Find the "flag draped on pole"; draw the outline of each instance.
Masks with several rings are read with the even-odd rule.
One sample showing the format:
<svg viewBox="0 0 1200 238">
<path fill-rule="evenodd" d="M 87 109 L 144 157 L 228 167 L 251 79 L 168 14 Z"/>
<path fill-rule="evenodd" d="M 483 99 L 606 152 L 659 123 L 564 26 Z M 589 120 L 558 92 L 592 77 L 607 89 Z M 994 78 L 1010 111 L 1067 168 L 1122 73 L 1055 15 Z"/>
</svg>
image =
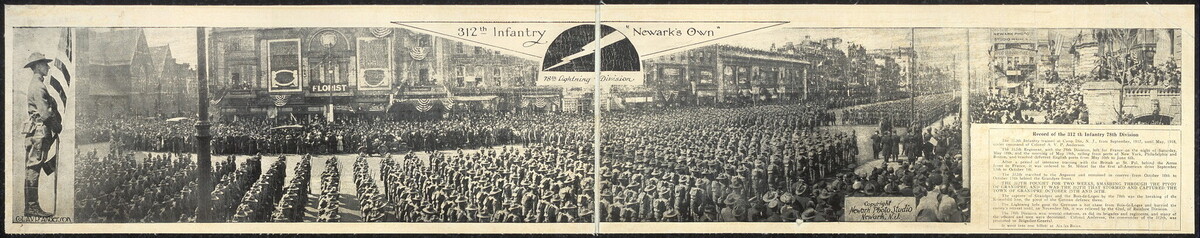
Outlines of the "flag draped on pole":
<svg viewBox="0 0 1200 238">
<path fill-rule="evenodd" d="M 394 105 L 395 99 L 395 93 L 390 93 L 388 99 L 387 107 L 384 109 L 385 113 L 390 112 L 390 108 Z"/>
<path fill-rule="evenodd" d="M 43 78 L 42 82 L 50 95 L 54 103 L 51 107 L 52 111 L 55 112 L 60 120 L 64 120 L 69 117 L 67 109 L 74 105 L 68 105 L 68 95 L 73 95 L 73 88 L 71 88 L 71 69 L 74 69 L 72 46 L 71 42 L 72 38 L 70 29 L 64 29 L 61 33 L 61 39 L 58 50 L 54 51 L 49 57 L 52 61 L 47 64 L 50 66 L 45 78 Z M 48 161 L 52 161 L 46 165 L 45 172 L 49 174 L 57 169 L 58 154 L 61 144 L 61 137 L 55 137 L 47 154 Z M 62 129 L 60 125 L 58 128 L 52 128 L 55 135 L 60 134 Z"/>
</svg>

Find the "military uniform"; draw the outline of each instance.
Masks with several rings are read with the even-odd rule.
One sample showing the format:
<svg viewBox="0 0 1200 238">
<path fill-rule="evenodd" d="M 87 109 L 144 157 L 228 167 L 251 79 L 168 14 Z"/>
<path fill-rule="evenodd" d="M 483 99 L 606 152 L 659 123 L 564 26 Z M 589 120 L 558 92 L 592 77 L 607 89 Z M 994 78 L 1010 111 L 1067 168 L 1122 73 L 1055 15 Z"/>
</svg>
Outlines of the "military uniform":
<svg viewBox="0 0 1200 238">
<path fill-rule="evenodd" d="M 38 181 L 40 172 L 44 172 L 48 175 L 56 170 L 56 164 L 48 155 L 61 129 L 61 119 L 56 111 L 57 105 L 51 94 L 50 90 L 46 88 L 44 80 L 50 80 L 47 75 L 50 67 L 48 63 L 53 61 L 46 58 L 40 53 L 32 53 L 26 63 L 25 68 L 31 69 L 34 73 L 34 78 L 28 83 L 27 94 L 29 122 L 24 131 L 26 143 L 25 149 L 26 153 L 25 202 L 25 216 L 48 217 L 54 214 L 42 211 L 38 203 Z"/>
</svg>

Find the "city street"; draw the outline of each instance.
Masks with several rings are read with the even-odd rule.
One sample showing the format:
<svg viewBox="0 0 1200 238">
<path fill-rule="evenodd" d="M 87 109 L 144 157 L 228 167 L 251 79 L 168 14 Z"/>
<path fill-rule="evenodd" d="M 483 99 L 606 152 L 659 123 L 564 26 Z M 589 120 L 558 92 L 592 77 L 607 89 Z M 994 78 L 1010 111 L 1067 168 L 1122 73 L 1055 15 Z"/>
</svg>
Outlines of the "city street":
<svg viewBox="0 0 1200 238">
<path fill-rule="evenodd" d="M 340 213 L 342 222 L 361 222 L 362 213 L 357 196 L 357 190 L 354 185 L 353 166 L 358 154 L 338 154 L 336 155 L 313 155 L 308 204 L 306 208 L 305 222 L 316 221 L 318 197 L 321 191 L 321 175 L 326 169 L 326 160 L 337 158 L 340 180 Z M 367 157 L 370 173 L 381 190 L 384 186 L 379 172 L 384 157 Z M 304 155 L 290 154 L 285 154 L 286 174 L 285 181 L 290 181 L 295 175 L 294 170 Z M 108 143 L 97 143 L 78 146 L 81 152 L 88 152 L 95 150 L 100 154 L 106 154 L 108 149 Z M 279 159 L 279 155 L 264 155 L 261 161 L 264 174 L 273 162 Z M 427 167 L 428 164 L 429 152 L 413 152 Z M 138 152 L 134 157 L 140 161 L 150 155 L 158 155 L 163 153 L 153 152 Z M 228 160 L 230 156 L 224 155 L 214 155 L 211 160 L 214 166 L 219 162 Z M 239 167 L 251 156 L 242 155 L 236 157 Z M 408 154 L 392 154 L 391 158 L 399 160 Z M 474 153 L 481 149 L 462 150 L 465 153 Z M 440 153 L 458 153 L 453 150 L 444 150 Z M 214 184 L 219 182 L 220 178 L 213 178 Z M 522 148 L 522 146 L 510 146 L 514 148 Z M 190 154 L 194 160 L 194 154 Z"/>
</svg>

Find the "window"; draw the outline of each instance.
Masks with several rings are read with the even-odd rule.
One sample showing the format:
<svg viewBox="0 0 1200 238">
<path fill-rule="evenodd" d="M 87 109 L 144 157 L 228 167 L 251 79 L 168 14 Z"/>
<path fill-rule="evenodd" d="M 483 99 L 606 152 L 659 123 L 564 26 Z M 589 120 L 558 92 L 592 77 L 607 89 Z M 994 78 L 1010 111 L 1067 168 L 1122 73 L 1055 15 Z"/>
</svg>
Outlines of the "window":
<svg viewBox="0 0 1200 238">
<path fill-rule="evenodd" d="M 244 83 L 242 82 L 240 73 L 234 72 L 235 73 L 231 73 L 230 81 L 230 85 L 231 85 L 235 88 L 236 88 L 240 89 L 243 85 Z"/>
<path fill-rule="evenodd" d="M 421 47 L 429 47 L 431 44 L 431 36 L 424 35 L 426 36 L 419 36 L 418 41 L 418 45 Z"/>
<path fill-rule="evenodd" d="M 418 79 L 422 82 L 427 82 L 431 79 L 429 79 L 428 69 L 420 69 L 419 71 L 419 75 Z"/>
<path fill-rule="evenodd" d="M 386 38 L 363 37 L 358 39 L 357 49 L 358 61 L 358 78 L 357 84 L 359 89 L 372 90 L 382 90 L 389 89 L 394 78 L 392 69 L 393 59 L 393 53 L 391 49 L 391 38 Z M 331 69 L 324 69 L 330 70 L 333 76 L 329 78 L 336 83 L 347 83 L 341 74 L 350 67 L 347 61 L 345 66 L 339 65 L 343 62 L 335 62 Z"/>
<path fill-rule="evenodd" d="M 462 87 L 464 82 L 465 73 L 466 67 L 464 66 L 458 66 L 455 70 L 455 83 L 454 85 L 458 87 Z"/>
<path fill-rule="evenodd" d="M 238 51 L 239 49 L 239 44 L 236 42 L 231 42 L 226 44 L 226 50 L 227 52 Z"/>
<path fill-rule="evenodd" d="M 501 69 L 498 67 L 494 68 L 493 69 L 493 75 L 497 77 L 501 76 Z"/>
<path fill-rule="evenodd" d="M 268 41 L 267 53 L 268 57 L 267 63 L 269 76 L 271 82 L 269 90 L 273 92 L 293 92 L 301 90 L 303 80 L 300 73 L 300 41 L 297 39 L 286 39 L 284 40 L 274 40 Z"/>
<path fill-rule="evenodd" d="M 454 46 L 455 53 L 458 54 L 463 54 L 464 52 L 464 45 L 461 43 L 456 42 Z"/>
<path fill-rule="evenodd" d="M 474 49 L 474 54 L 482 54 L 483 49 L 481 47 L 475 46 Z"/>
</svg>

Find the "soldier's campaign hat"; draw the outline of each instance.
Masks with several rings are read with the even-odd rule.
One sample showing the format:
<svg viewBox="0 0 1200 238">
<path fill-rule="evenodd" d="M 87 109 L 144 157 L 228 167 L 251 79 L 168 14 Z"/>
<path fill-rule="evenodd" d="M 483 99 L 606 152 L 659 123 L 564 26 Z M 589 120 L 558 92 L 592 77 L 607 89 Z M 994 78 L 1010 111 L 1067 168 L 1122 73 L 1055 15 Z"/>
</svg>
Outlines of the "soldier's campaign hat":
<svg viewBox="0 0 1200 238">
<path fill-rule="evenodd" d="M 663 184 L 657 187 L 657 191 L 658 191 L 660 195 L 664 195 L 665 198 L 665 196 L 670 194 L 670 192 L 674 191 L 673 186 L 666 182 L 663 183 Z"/>
<path fill-rule="evenodd" d="M 896 194 L 900 192 L 898 187 L 895 182 L 896 181 L 892 181 L 883 186 L 884 192 L 884 193 L 891 194 Z"/>
<path fill-rule="evenodd" d="M 742 178 L 740 177 L 734 177 L 734 179 L 732 179 L 730 184 L 729 184 L 728 188 L 735 189 L 739 189 L 743 187 L 744 180 L 739 178 Z"/>
<path fill-rule="evenodd" d="M 835 191 L 829 188 L 826 188 L 821 190 L 817 190 L 815 191 L 820 192 L 818 196 L 818 199 L 824 200 L 834 196 Z M 818 184 L 822 184 L 824 183 L 820 183 Z"/>
<path fill-rule="evenodd" d="M 657 188 L 654 184 L 650 183 L 647 183 L 647 185 L 643 187 L 643 191 L 647 193 L 651 193 L 655 191 Z"/>
<path fill-rule="evenodd" d="M 673 218 L 679 215 L 679 211 L 675 209 L 671 209 L 663 213 L 662 216 L 664 218 Z"/>
<path fill-rule="evenodd" d="M 571 210 L 579 208 L 571 203 L 567 203 L 563 205 L 557 209 L 561 211 L 566 210 Z"/>
<path fill-rule="evenodd" d="M 742 200 L 741 196 L 736 193 L 730 193 L 724 198 L 722 202 L 729 206 L 732 206 L 738 204 Z"/>
<path fill-rule="evenodd" d="M 38 52 L 34 52 L 29 56 L 25 62 L 28 62 L 22 67 L 25 68 L 30 68 L 37 64 L 42 63 L 47 63 L 53 61 L 53 60 L 46 58 L 42 53 Z"/>
<path fill-rule="evenodd" d="M 767 203 L 774 201 L 779 198 L 779 193 L 775 191 L 770 191 L 765 194 L 762 197 L 763 202 L 769 202 Z"/>
<path fill-rule="evenodd" d="M 809 207 L 811 208 L 806 209 L 800 216 L 800 219 L 806 221 L 814 219 L 817 215 L 817 211 L 813 208 Z"/>
<path fill-rule="evenodd" d="M 868 182 L 864 187 L 864 192 L 866 195 L 873 196 L 878 194 L 877 188 L 878 190 L 878 188 L 876 184 L 871 182 Z"/>
<path fill-rule="evenodd" d="M 791 204 L 793 201 L 795 197 L 789 192 L 785 192 L 780 195 L 778 200 L 785 204 Z"/>
<path fill-rule="evenodd" d="M 717 175 L 716 180 L 727 180 L 729 179 L 728 175 L 724 173 L 721 173 Z"/>
</svg>

